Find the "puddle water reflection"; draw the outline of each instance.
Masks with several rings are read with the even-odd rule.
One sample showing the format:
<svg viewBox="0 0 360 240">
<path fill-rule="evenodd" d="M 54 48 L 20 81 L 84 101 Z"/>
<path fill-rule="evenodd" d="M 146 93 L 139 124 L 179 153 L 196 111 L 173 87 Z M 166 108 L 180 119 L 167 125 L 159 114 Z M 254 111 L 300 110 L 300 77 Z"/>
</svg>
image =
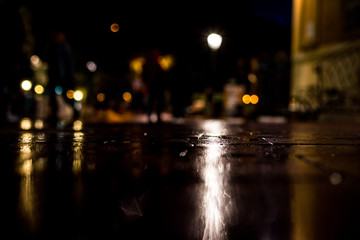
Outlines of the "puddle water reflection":
<svg viewBox="0 0 360 240">
<path fill-rule="evenodd" d="M 226 220 L 230 212 L 231 200 L 229 193 L 227 184 L 228 172 L 230 168 L 230 165 L 226 163 L 226 159 L 222 156 L 224 153 L 224 147 L 219 140 L 221 135 L 225 129 L 223 125 L 219 122 L 213 121 L 205 122 L 205 131 L 204 136 L 209 136 L 209 141 L 206 145 L 203 158 L 200 162 L 199 168 L 204 182 L 203 196 L 202 197 L 203 203 L 201 206 L 204 208 L 201 210 L 205 225 L 203 235 L 203 240 L 214 239 L 220 240 L 226 238 Z"/>
<path fill-rule="evenodd" d="M 73 159 L 72 170 L 75 176 L 81 173 L 83 156 L 83 149 L 84 133 L 80 132 L 74 132 L 73 145 Z"/>
<path fill-rule="evenodd" d="M 29 224 L 29 228 L 33 231 L 36 223 L 35 215 L 36 211 L 35 206 L 36 196 L 34 193 L 34 186 L 31 175 L 33 171 L 33 164 L 32 141 L 35 136 L 31 133 L 22 133 L 19 139 L 20 145 L 20 149 L 17 164 L 16 166 L 18 174 L 21 176 L 20 182 L 19 197 L 19 201 L 18 203 L 20 211 Z"/>
</svg>

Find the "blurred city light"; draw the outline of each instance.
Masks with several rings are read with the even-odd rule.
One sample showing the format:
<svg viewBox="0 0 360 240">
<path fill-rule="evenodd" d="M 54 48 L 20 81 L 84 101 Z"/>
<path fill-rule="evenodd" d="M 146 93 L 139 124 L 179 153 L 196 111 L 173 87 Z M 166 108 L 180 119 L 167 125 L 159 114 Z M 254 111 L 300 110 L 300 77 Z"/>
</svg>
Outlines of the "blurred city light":
<svg viewBox="0 0 360 240">
<path fill-rule="evenodd" d="M 255 74 L 251 73 L 249 74 L 248 75 L 248 79 L 250 83 L 255 84 L 257 83 L 257 76 Z"/>
<path fill-rule="evenodd" d="M 31 119 L 27 118 L 23 118 L 20 123 L 20 128 L 23 130 L 27 130 L 31 129 L 32 125 Z"/>
<path fill-rule="evenodd" d="M 63 88 L 60 86 L 56 86 L 55 88 L 55 92 L 57 95 L 61 95 L 63 92 Z"/>
<path fill-rule="evenodd" d="M 75 122 L 74 120 L 73 126 L 73 130 L 78 131 L 82 130 L 83 124 L 81 120 L 76 120 Z"/>
<path fill-rule="evenodd" d="M 35 93 L 40 95 L 44 93 L 44 87 L 41 85 L 36 85 L 34 89 Z"/>
<path fill-rule="evenodd" d="M 258 96 L 254 94 L 250 96 L 249 94 L 245 94 L 244 96 L 243 94 L 242 100 L 244 104 L 250 104 L 250 103 L 255 105 L 256 104 L 259 102 L 259 98 Z"/>
<path fill-rule="evenodd" d="M 259 101 L 259 97 L 256 95 L 251 95 L 250 100 L 251 103 L 253 104 L 257 104 Z"/>
<path fill-rule="evenodd" d="M 24 91 L 28 91 L 32 88 L 32 84 L 31 81 L 27 80 L 25 80 L 21 82 L 21 87 Z"/>
<path fill-rule="evenodd" d="M 81 101 L 83 99 L 84 95 L 82 91 L 80 90 L 76 90 L 74 93 L 73 98 L 77 101 Z"/>
<path fill-rule="evenodd" d="M 44 127 L 44 121 L 40 119 L 36 119 L 38 120 L 35 120 L 34 127 L 37 129 L 43 129 Z"/>
<path fill-rule="evenodd" d="M 32 55 L 30 58 L 30 59 L 31 65 L 32 63 L 35 67 L 39 66 L 40 62 L 40 58 L 36 55 Z"/>
<path fill-rule="evenodd" d="M 220 48 L 222 41 L 222 36 L 218 34 L 214 33 L 211 33 L 207 38 L 208 46 L 213 50 L 218 50 Z"/>
<path fill-rule="evenodd" d="M 249 99 L 251 99 L 250 95 L 246 94 L 244 95 L 243 95 L 242 99 L 243 103 L 248 104 L 250 104 L 251 100 Z"/>
<path fill-rule="evenodd" d="M 74 97 L 74 92 L 75 94 L 74 90 L 68 90 L 66 94 L 66 95 L 69 99 L 73 99 Z"/>
<path fill-rule="evenodd" d="M 105 98 L 105 94 L 103 93 L 98 93 L 97 96 L 97 100 L 100 102 L 104 102 L 106 97 Z"/>
<path fill-rule="evenodd" d="M 173 66 L 174 62 L 174 58 L 170 55 L 166 55 L 164 56 L 160 56 L 158 60 L 159 63 L 161 67 L 164 71 L 167 71 Z"/>
<path fill-rule="evenodd" d="M 142 73 L 144 62 L 145 64 L 145 58 L 143 57 L 140 57 L 136 58 L 130 61 L 130 69 L 134 71 L 135 73 L 140 74 Z"/>
<path fill-rule="evenodd" d="M 119 30 L 119 25 L 116 23 L 112 23 L 114 24 L 111 24 L 110 28 L 112 32 L 118 32 Z"/>
<path fill-rule="evenodd" d="M 95 72 L 97 70 L 97 66 L 95 62 L 91 61 L 88 61 L 86 64 L 87 69 L 91 72 Z"/>
<path fill-rule="evenodd" d="M 123 94 L 123 98 L 125 102 L 130 103 L 132 100 L 132 96 L 130 92 L 126 92 Z"/>
</svg>

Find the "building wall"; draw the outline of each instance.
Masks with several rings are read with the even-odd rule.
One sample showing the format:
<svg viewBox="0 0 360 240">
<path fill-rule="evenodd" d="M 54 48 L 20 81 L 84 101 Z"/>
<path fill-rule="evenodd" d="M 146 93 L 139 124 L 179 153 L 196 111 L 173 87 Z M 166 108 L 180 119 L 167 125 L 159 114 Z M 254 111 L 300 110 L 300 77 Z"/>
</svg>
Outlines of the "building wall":
<svg viewBox="0 0 360 240">
<path fill-rule="evenodd" d="M 292 98 L 291 105 L 291 110 L 308 110 L 312 111 L 331 107 L 348 107 L 353 106 L 356 101 L 360 101 L 360 8 L 360 0 L 293 0 L 292 50 L 291 57 L 292 63 L 291 86 L 290 94 Z"/>
</svg>

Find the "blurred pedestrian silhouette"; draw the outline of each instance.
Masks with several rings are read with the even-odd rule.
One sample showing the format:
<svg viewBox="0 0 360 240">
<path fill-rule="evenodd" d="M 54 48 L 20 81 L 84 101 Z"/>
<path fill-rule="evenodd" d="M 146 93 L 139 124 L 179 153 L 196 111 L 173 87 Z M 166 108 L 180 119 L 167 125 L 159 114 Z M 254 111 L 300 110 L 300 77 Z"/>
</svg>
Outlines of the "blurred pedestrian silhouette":
<svg viewBox="0 0 360 240">
<path fill-rule="evenodd" d="M 146 95 L 146 109 L 149 123 L 153 122 L 152 121 L 151 117 L 153 110 L 157 114 L 157 122 L 161 122 L 161 114 L 164 109 L 165 101 L 165 74 L 159 63 L 160 51 L 157 49 L 153 49 L 148 55 L 145 63 L 143 67 L 143 80 L 145 84 L 147 90 Z"/>
<path fill-rule="evenodd" d="M 58 95 L 63 95 L 63 100 L 67 103 L 73 108 L 74 104 L 73 99 L 69 99 L 66 95 L 67 91 L 74 90 L 74 68 L 73 57 L 71 49 L 67 42 L 65 32 L 58 30 L 51 33 L 51 41 L 47 55 L 46 60 L 48 64 L 49 85 L 50 98 L 51 112 L 49 120 L 51 125 L 55 127 L 59 120 L 59 111 L 63 110 L 64 105 L 60 105 L 61 103 L 61 99 L 59 99 Z M 76 115 L 76 110 L 72 112 Z"/>
</svg>

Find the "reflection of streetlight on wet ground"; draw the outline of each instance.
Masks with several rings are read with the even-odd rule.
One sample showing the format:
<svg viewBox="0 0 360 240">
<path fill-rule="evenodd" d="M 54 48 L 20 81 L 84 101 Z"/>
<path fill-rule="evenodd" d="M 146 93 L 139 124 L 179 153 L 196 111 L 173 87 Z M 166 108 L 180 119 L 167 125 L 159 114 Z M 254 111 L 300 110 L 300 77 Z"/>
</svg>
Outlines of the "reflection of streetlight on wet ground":
<svg viewBox="0 0 360 240">
<path fill-rule="evenodd" d="M 225 148 L 221 141 L 221 135 L 225 134 L 224 131 L 224 125 L 218 121 L 207 121 L 204 126 L 205 131 L 200 137 L 207 140 L 206 148 L 204 152 L 204 157 L 201 162 L 200 168 L 204 182 L 204 189 L 202 192 L 202 217 L 204 220 L 204 225 L 203 240 L 220 240 L 226 238 L 226 231 L 225 227 L 228 216 L 231 210 L 231 200 L 227 183 L 229 171 L 231 166 L 222 155 L 224 154 Z"/>
</svg>

